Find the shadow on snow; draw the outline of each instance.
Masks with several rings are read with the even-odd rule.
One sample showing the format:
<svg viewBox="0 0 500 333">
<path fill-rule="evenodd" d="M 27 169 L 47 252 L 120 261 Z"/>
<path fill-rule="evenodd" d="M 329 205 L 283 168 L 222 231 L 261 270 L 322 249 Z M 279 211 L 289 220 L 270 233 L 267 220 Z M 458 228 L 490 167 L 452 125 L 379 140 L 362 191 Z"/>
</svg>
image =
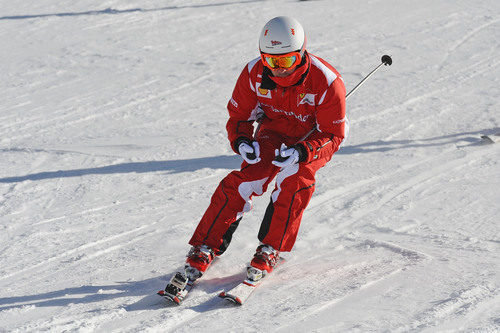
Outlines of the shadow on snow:
<svg viewBox="0 0 500 333">
<path fill-rule="evenodd" d="M 109 8 L 102 10 L 94 10 L 79 12 L 65 12 L 48 14 L 28 15 L 6 16 L 0 17 L 0 20 L 11 20 L 32 19 L 50 17 L 64 17 L 83 16 L 94 15 L 117 14 L 121 14 L 132 13 L 136 12 L 143 13 L 161 11 L 181 9 L 190 8 L 195 8 L 214 7 L 238 4 L 257 2 L 261 2 L 263 0 L 249 0 L 245 1 L 239 1 L 225 2 L 210 4 L 190 5 L 170 6 L 158 8 L 146 9 L 141 8 L 121 9 L 123 10 L 117 9 Z"/>
<path fill-rule="evenodd" d="M 162 161 L 135 162 L 118 164 L 100 167 L 69 170 L 62 170 L 36 173 L 23 176 L 0 178 L 0 183 L 13 183 L 22 182 L 27 180 L 36 181 L 57 178 L 61 178 L 78 177 L 88 175 L 99 175 L 129 173 L 144 173 L 165 171 L 170 173 L 191 172 L 205 168 L 218 169 L 235 169 L 239 168 L 242 160 L 238 155 L 223 155 L 219 156 L 182 160 Z"/>
<path fill-rule="evenodd" d="M 135 297 L 142 297 L 141 299 L 131 304 L 126 304 L 126 298 L 121 305 L 127 311 L 134 311 L 158 309 L 163 309 L 167 307 L 176 307 L 178 306 L 166 300 L 155 294 L 157 291 L 165 286 L 167 282 L 165 276 L 138 281 L 117 282 L 116 284 L 72 287 L 44 293 L 7 297 L 0 298 L 0 311 L 30 306 L 41 307 L 65 307 L 71 304 L 86 304 L 103 302 L 115 299 Z M 221 291 L 234 287 L 242 278 L 242 274 L 236 274 L 222 278 L 204 279 L 198 282 L 193 293 L 200 289 L 204 294 L 214 294 L 208 300 L 194 305 L 188 308 L 197 312 L 204 312 L 227 306 L 227 302 L 215 296 Z M 100 311 L 104 305 L 102 307 L 98 306 L 94 311 Z"/>
<path fill-rule="evenodd" d="M 499 128 L 470 132 L 453 134 L 437 137 L 412 140 L 398 140 L 388 141 L 380 140 L 356 145 L 344 146 L 335 154 L 353 154 L 377 152 L 384 152 L 402 149 L 427 147 L 440 146 L 450 144 L 456 144 L 459 149 L 468 146 L 477 146 L 485 144 L 484 140 L 480 138 L 480 134 L 491 135 L 497 132 Z"/>
<path fill-rule="evenodd" d="M 223 155 L 219 156 L 182 160 L 137 162 L 125 163 L 101 167 L 80 169 L 43 172 L 21 176 L 0 178 L 0 183 L 15 183 L 29 180 L 34 181 L 57 178 L 61 178 L 78 177 L 88 175 L 99 175 L 129 173 L 142 173 L 166 171 L 170 173 L 191 172 L 205 168 L 218 169 L 239 169 L 242 159 L 236 155 Z M 440 146 L 450 144 L 456 144 L 458 148 L 469 146 L 476 146 L 484 144 L 484 140 L 479 137 L 480 134 L 492 134 L 497 132 L 499 128 L 487 130 L 455 134 L 424 139 L 410 140 L 377 141 L 343 147 L 336 153 L 341 155 L 391 151 L 395 150 L 424 147 Z"/>
</svg>

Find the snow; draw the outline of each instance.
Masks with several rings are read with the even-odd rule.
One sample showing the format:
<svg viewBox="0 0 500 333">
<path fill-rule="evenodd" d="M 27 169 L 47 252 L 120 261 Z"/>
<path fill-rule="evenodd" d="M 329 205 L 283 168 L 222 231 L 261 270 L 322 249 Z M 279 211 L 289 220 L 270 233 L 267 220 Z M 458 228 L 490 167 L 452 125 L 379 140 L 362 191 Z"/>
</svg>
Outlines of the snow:
<svg viewBox="0 0 500 333">
<path fill-rule="evenodd" d="M 500 2 L 492 0 L 429 0 L 327 1 L 131 0 L 85 1 L 49 0 L 33 2 L 2 1 L 0 17 L 0 263 L 0 332 L 76 331 L 81 332 L 214 332 L 218 331 L 331 332 L 376 331 L 407 332 L 463 331 L 490 332 L 500 331 L 500 146 L 480 138 L 500 132 L 499 93 L 500 79 Z M 382 68 L 347 101 L 351 133 L 344 146 L 318 174 L 316 192 L 305 214 L 298 240 L 284 265 L 256 291 L 242 308 L 229 305 L 215 295 L 238 284 L 258 242 L 256 235 L 270 194 L 254 199 L 254 210 L 245 216 L 227 252 L 219 259 L 180 307 L 168 305 L 155 294 L 183 263 L 189 239 L 219 181 L 242 161 L 229 148 L 225 130 L 227 102 L 242 66 L 258 55 L 257 39 L 264 22 L 277 15 L 295 16 L 307 30 L 309 51 L 330 61 L 341 72 L 349 91 L 379 63 L 382 54 L 391 54 L 394 65 Z"/>
</svg>

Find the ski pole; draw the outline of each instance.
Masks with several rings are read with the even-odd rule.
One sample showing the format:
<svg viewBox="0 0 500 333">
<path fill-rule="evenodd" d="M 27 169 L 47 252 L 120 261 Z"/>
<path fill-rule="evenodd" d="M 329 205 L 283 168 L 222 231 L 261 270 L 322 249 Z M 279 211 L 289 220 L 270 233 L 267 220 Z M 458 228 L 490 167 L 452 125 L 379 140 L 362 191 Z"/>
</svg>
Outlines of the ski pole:
<svg viewBox="0 0 500 333">
<path fill-rule="evenodd" d="M 383 55 L 381 59 L 381 63 L 374 69 L 355 86 L 346 96 L 346 100 L 347 100 L 349 96 L 353 93 L 371 76 L 383 65 L 389 65 L 389 67 L 392 63 L 392 58 L 388 55 Z M 303 141 L 309 137 L 316 129 L 314 126 L 313 128 L 300 139 L 296 143 Z M 274 159 L 277 161 L 281 162 L 287 159 L 279 155 Z M 260 122 L 255 135 L 255 138 L 257 134 L 260 127 Z"/>
<path fill-rule="evenodd" d="M 346 95 L 346 101 L 350 95 L 354 92 L 371 76 L 383 65 L 389 65 L 389 67 L 392 63 L 392 58 L 388 55 L 383 55 L 381 59 L 381 63 L 364 78 Z"/>
<path fill-rule="evenodd" d="M 348 93 L 347 94 L 345 98 L 347 100 L 351 94 L 355 92 L 367 79 L 371 76 L 383 65 L 389 65 L 389 67 L 392 63 L 392 58 L 388 55 L 383 55 L 381 59 L 381 63 L 374 69 L 365 77 Z M 301 138 L 298 142 L 305 140 L 308 137 L 314 132 L 315 128 L 312 128 L 306 135 Z"/>
</svg>

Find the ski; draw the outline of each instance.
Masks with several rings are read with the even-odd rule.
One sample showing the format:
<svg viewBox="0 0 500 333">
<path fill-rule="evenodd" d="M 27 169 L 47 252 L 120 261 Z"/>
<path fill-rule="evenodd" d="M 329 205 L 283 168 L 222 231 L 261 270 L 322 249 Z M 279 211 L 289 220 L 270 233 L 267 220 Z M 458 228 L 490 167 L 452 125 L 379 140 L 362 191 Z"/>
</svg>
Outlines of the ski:
<svg viewBox="0 0 500 333">
<path fill-rule="evenodd" d="M 167 285 L 164 290 L 161 290 L 157 292 L 158 295 L 178 305 L 182 304 L 181 303 L 194 286 L 195 279 L 194 281 L 186 277 L 186 275 L 180 272 L 178 272 L 172 277 L 171 281 Z"/>
<path fill-rule="evenodd" d="M 222 291 L 218 296 L 234 303 L 238 305 L 242 305 L 248 299 L 255 289 L 262 281 L 263 279 L 256 282 L 245 279 L 245 280 L 232 289 L 228 291 Z"/>
<path fill-rule="evenodd" d="M 254 270 L 247 275 L 254 275 L 257 273 L 257 278 L 252 280 L 247 277 L 245 280 L 230 290 L 226 291 L 222 291 L 218 296 L 225 299 L 238 305 L 243 305 L 259 285 L 272 273 L 268 273 L 263 275 L 261 271 L 256 269 L 252 267 L 248 267 L 247 270 Z M 273 271 L 274 272 L 280 264 L 284 262 L 284 258 L 280 257 Z"/>
</svg>

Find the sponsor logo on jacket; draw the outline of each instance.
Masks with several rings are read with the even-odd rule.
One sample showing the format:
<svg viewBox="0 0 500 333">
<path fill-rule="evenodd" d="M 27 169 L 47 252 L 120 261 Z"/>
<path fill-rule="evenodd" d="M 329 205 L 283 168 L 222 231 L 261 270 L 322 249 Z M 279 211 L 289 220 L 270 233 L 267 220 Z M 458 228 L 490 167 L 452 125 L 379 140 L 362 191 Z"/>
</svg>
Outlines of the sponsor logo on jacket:
<svg viewBox="0 0 500 333">
<path fill-rule="evenodd" d="M 260 83 L 258 82 L 256 83 L 257 91 L 257 96 L 259 97 L 272 98 L 272 95 L 270 90 L 266 89 L 260 87 Z"/>
<path fill-rule="evenodd" d="M 313 106 L 315 105 L 315 94 L 313 94 L 301 93 L 300 95 L 299 93 L 298 103 L 297 105 L 307 104 Z"/>
<path fill-rule="evenodd" d="M 311 115 L 309 115 L 295 114 L 294 112 L 290 111 L 281 110 L 274 107 L 272 105 L 262 104 L 264 106 L 268 107 L 274 112 L 278 113 L 282 113 L 286 115 L 286 116 L 290 116 L 293 117 L 302 122 L 306 122 Z"/>
<path fill-rule="evenodd" d="M 266 95 L 270 92 L 269 91 L 268 89 L 264 89 L 259 87 L 258 90 L 261 95 Z"/>
</svg>

